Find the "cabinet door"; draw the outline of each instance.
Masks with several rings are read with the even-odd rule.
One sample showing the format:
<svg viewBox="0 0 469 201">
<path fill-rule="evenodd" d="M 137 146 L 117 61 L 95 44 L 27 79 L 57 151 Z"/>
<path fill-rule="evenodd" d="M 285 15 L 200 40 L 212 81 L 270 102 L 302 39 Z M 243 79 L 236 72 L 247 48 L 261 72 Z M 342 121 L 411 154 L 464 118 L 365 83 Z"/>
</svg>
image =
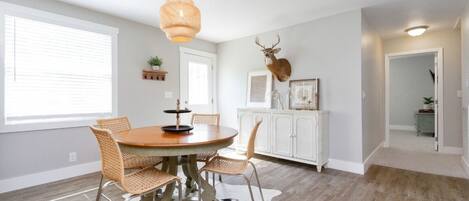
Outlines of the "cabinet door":
<svg viewBox="0 0 469 201">
<path fill-rule="evenodd" d="M 292 155 L 292 145 L 293 123 L 293 117 L 292 115 L 280 114 L 273 114 L 272 117 L 272 124 L 273 148 L 272 152 L 275 154 L 287 157 L 291 157 Z"/>
<path fill-rule="evenodd" d="M 253 113 L 253 124 L 254 126 L 257 121 L 263 120 L 258 130 L 255 141 L 255 150 L 260 152 L 269 153 L 271 152 L 271 147 L 270 126 L 270 113 Z"/>
<path fill-rule="evenodd" d="M 251 130 L 253 126 L 253 114 L 250 112 L 240 112 L 238 113 L 239 129 L 239 133 L 237 143 L 239 149 L 244 150 L 246 149 L 247 144 Z"/>
<path fill-rule="evenodd" d="M 318 118 L 314 115 L 295 115 L 294 120 L 294 157 L 296 158 L 313 161 L 317 161 L 317 138 L 318 132 L 317 134 Z"/>
</svg>

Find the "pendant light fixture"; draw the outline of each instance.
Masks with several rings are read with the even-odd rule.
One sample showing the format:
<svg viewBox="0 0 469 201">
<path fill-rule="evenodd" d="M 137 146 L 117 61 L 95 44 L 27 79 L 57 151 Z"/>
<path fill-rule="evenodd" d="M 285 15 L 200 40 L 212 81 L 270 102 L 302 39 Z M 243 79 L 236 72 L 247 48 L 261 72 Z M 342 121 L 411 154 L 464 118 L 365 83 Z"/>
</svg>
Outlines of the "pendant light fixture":
<svg viewBox="0 0 469 201">
<path fill-rule="evenodd" d="M 160 27 L 166 34 L 167 38 L 173 42 L 179 43 L 191 41 L 200 30 L 201 26 L 201 18 L 199 9 L 194 4 L 193 0 L 166 0 L 166 2 L 160 9 Z"/>
</svg>

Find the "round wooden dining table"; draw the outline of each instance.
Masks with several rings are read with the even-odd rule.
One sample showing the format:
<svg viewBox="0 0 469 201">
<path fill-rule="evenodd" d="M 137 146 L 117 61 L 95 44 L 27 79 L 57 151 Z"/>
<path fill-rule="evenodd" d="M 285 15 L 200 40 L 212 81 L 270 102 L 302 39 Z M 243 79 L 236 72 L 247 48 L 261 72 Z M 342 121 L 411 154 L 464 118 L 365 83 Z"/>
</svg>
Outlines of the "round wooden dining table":
<svg viewBox="0 0 469 201">
<path fill-rule="evenodd" d="M 220 126 L 204 125 L 196 125 L 192 131 L 184 133 L 171 133 L 163 131 L 160 126 L 137 128 L 122 132 L 113 134 L 113 136 L 119 144 L 121 151 L 142 156 L 161 156 L 163 160 L 162 170 L 167 172 L 173 175 L 177 175 L 178 169 L 178 165 L 181 164 L 184 174 L 187 176 L 186 187 L 191 188 L 191 183 L 195 182 L 198 184 L 201 195 L 203 201 L 215 201 L 215 189 L 200 174 L 197 165 L 197 154 L 210 152 L 214 152 L 220 149 L 228 147 L 233 143 L 234 139 L 238 133 L 235 129 Z M 175 187 L 174 184 L 170 184 L 165 189 L 162 201 L 171 201 Z"/>
</svg>

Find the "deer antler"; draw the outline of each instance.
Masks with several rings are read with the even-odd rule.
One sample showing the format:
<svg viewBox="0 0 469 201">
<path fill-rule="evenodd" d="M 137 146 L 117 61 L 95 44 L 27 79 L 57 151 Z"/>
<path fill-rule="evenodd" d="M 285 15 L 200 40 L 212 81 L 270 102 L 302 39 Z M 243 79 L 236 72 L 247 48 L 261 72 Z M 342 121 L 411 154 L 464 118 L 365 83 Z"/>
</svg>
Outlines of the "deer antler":
<svg viewBox="0 0 469 201">
<path fill-rule="evenodd" d="M 259 37 L 256 37 L 255 43 L 259 46 L 263 48 L 263 49 L 267 49 L 266 48 L 264 45 L 260 44 L 259 39 Z"/>
<path fill-rule="evenodd" d="M 272 45 L 272 49 L 277 46 L 280 42 L 280 37 L 278 33 L 277 36 L 277 42 L 276 43 Z"/>
</svg>

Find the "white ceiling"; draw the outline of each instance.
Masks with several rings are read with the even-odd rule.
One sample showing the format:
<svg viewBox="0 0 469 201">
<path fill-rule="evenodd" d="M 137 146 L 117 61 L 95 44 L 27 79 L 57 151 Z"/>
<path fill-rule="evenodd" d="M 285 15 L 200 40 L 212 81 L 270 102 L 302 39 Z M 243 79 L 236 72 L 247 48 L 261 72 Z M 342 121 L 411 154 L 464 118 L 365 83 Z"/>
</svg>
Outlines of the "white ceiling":
<svg viewBox="0 0 469 201">
<path fill-rule="evenodd" d="M 406 34 L 404 30 L 410 27 L 422 25 L 430 25 L 429 32 L 453 28 L 461 15 L 468 0 L 398 0 L 400 1 L 389 2 L 369 7 L 363 10 L 368 24 L 377 30 L 383 39 L 387 39 L 402 36 Z"/>
<path fill-rule="evenodd" d="M 200 8 L 202 15 L 202 29 L 197 38 L 215 42 L 222 42 L 281 28 L 301 23 L 355 9 L 369 7 L 365 11 L 369 24 L 374 27 L 385 37 L 398 36 L 409 24 L 421 24 L 413 21 L 420 21 L 429 25 L 433 28 L 451 27 L 462 10 L 465 0 L 195 0 L 196 5 Z M 64 2 L 150 25 L 159 27 L 159 7 L 163 4 L 164 0 L 75 0 L 58 0 Z"/>
</svg>

